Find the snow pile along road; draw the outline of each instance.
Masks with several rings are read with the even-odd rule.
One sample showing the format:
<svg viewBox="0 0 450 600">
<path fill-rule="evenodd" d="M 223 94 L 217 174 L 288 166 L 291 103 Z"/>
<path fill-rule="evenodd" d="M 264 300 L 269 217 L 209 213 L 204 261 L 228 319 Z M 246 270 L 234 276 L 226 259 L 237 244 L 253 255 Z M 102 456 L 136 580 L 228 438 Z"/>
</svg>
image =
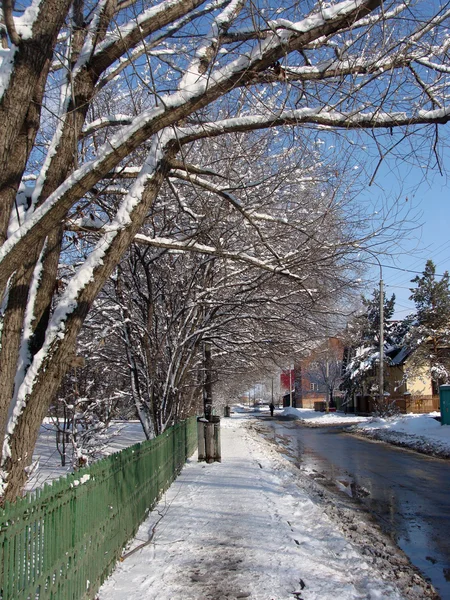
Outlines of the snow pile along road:
<svg viewBox="0 0 450 600">
<path fill-rule="evenodd" d="M 339 425 L 348 426 L 347 432 L 407 448 L 426 454 L 442 458 L 450 458 L 450 426 L 446 425 L 442 426 L 439 420 L 440 412 L 421 414 L 401 414 L 386 418 L 376 417 L 367 417 L 337 412 L 327 413 L 316 412 L 309 409 L 286 408 L 281 414 L 286 417 L 301 420 L 304 425 L 315 427 L 335 426 Z"/>
<path fill-rule="evenodd" d="M 387 442 L 402 447 L 409 448 L 422 453 L 443 458 L 450 458 L 450 426 L 441 424 L 435 417 L 440 417 L 440 412 L 426 414 L 414 414 L 400 415 L 388 418 L 373 418 L 368 422 L 354 427 L 350 432 L 374 439 Z"/>
<path fill-rule="evenodd" d="M 177 599 L 188 600 L 247 598 L 266 600 L 300 599 L 305 600 L 330 600 L 423 598 L 434 597 L 431 588 L 417 576 L 405 557 L 388 546 L 381 540 L 378 545 L 384 550 L 376 551 L 376 545 L 365 551 L 357 539 L 358 522 L 353 522 L 349 528 L 355 534 L 353 542 L 345 535 L 342 528 L 323 512 L 320 496 L 299 486 L 299 471 L 267 441 L 245 426 L 245 418 L 222 419 L 222 462 L 209 465 L 197 462 L 195 455 L 159 504 L 142 526 L 120 565 L 99 591 L 99 600 L 173 600 Z M 386 567 L 394 559 L 398 571 Z"/>
<path fill-rule="evenodd" d="M 289 418 L 302 420 L 305 425 L 312 426 L 349 425 L 367 422 L 372 420 L 372 417 L 368 417 L 356 415 L 350 413 L 346 414 L 342 412 L 328 412 L 330 413 L 316 411 L 312 409 L 294 408 L 288 407 L 283 409 L 281 413 L 277 412 L 277 413 Z"/>
</svg>

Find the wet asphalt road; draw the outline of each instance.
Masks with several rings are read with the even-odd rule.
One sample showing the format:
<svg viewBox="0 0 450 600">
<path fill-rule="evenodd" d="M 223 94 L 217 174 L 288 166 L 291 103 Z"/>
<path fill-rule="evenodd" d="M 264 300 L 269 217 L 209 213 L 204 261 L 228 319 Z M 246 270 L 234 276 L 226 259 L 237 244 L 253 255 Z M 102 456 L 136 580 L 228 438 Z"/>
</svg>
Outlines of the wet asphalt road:
<svg viewBox="0 0 450 600">
<path fill-rule="evenodd" d="M 279 433 L 291 437 L 299 463 L 302 468 L 319 472 L 335 483 L 339 489 L 359 498 L 374 515 L 384 530 L 390 534 L 415 565 L 429 578 L 444 600 L 450 600 L 450 461 L 430 457 L 384 444 L 357 438 L 348 434 L 342 428 L 308 428 L 295 423 L 277 423 L 276 428 Z"/>
</svg>

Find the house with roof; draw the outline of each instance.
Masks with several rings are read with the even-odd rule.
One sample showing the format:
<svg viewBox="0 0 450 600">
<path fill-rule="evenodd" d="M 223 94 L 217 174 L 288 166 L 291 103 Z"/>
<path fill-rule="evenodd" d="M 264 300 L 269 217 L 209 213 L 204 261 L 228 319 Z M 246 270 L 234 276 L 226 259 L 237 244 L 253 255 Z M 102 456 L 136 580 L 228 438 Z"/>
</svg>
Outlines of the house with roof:
<svg viewBox="0 0 450 600">
<path fill-rule="evenodd" d="M 342 395 L 339 388 L 342 372 L 342 363 L 343 345 L 340 339 L 332 337 L 319 345 L 305 357 L 296 362 L 293 369 L 284 371 L 281 377 L 281 385 L 284 390 L 283 399 L 283 406 L 292 406 L 298 408 L 317 408 L 319 404 L 321 410 L 325 406 L 327 399 L 331 402 L 331 406 L 338 404 Z"/>
<path fill-rule="evenodd" d="M 401 412 L 408 413 L 412 412 L 416 413 L 431 412 L 439 410 L 439 393 L 438 384 L 432 379 L 430 368 L 426 366 L 419 368 L 415 365 L 413 369 L 412 361 L 414 350 L 406 346 L 404 346 L 387 351 L 388 364 L 386 372 L 386 389 L 395 400 Z"/>
<path fill-rule="evenodd" d="M 387 350 L 385 355 L 384 376 L 384 384 L 385 394 L 389 396 L 390 402 L 396 405 L 401 413 L 426 413 L 440 410 L 438 384 L 432 379 L 430 368 L 425 366 L 417 367 L 413 360 L 414 350 L 407 346 L 397 346 Z M 374 411 L 374 394 L 368 390 L 363 393 L 356 394 L 353 403 L 353 409 L 355 413 L 369 415 Z M 378 362 L 378 355 L 377 360 L 373 360 L 370 367 L 366 371 L 368 381 L 377 381 Z"/>
</svg>

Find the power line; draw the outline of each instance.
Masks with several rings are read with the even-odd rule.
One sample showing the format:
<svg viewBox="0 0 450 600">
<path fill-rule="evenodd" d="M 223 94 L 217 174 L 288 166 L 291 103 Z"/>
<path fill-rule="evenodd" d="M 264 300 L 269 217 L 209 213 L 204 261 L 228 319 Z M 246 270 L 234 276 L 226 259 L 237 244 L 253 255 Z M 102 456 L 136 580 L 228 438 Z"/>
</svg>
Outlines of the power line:
<svg viewBox="0 0 450 600">
<path fill-rule="evenodd" d="M 433 259 L 440 254 L 445 251 L 450 247 L 450 240 L 447 240 L 439 245 L 433 249 L 427 248 L 428 254 L 432 254 Z M 414 267 L 419 264 L 423 264 L 424 258 L 419 258 L 409 265 L 410 267 Z M 439 259 L 438 263 L 439 262 L 446 262 L 450 257 L 443 259 Z M 394 278 L 394 275 L 390 276 Z"/>
<path fill-rule="evenodd" d="M 411 290 L 411 288 L 410 286 L 406 286 L 398 285 L 390 283 L 386 283 L 386 286 L 390 288 L 402 289 L 407 290 Z"/>
<path fill-rule="evenodd" d="M 417 274 L 423 274 L 423 271 L 416 271 L 408 269 L 393 266 L 387 265 L 380 263 L 383 268 L 387 268 L 396 270 L 406 272 Z M 371 265 L 378 266 L 380 265 L 377 263 L 373 263 L 369 261 L 366 261 L 366 263 Z M 446 276 L 444 275 L 435 273 L 435 276 L 442 277 Z"/>
<path fill-rule="evenodd" d="M 411 310 L 410 308 L 406 308 L 406 309 L 397 310 L 396 308 L 395 313 L 396 314 L 401 314 L 410 312 Z"/>
<path fill-rule="evenodd" d="M 412 303 L 411 306 L 407 306 L 403 304 L 396 302 L 395 305 L 396 307 L 400 307 L 404 309 L 409 310 L 409 311 L 414 309 L 414 305 Z"/>
</svg>

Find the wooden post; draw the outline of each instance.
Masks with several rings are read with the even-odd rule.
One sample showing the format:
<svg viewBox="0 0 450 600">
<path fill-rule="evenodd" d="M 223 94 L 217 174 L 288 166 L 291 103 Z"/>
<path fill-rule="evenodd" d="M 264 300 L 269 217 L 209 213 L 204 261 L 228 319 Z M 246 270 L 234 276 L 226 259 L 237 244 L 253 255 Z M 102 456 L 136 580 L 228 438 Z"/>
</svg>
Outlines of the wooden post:
<svg viewBox="0 0 450 600">
<path fill-rule="evenodd" d="M 205 436 L 206 458 L 206 463 L 210 463 L 214 462 L 215 458 L 215 447 L 214 441 L 215 443 L 214 432 L 215 424 L 210 422 L 204 423 L 205 427 Z"/>
<path fill-rule="evenodd" d="M 214 437 L 215 457 L 215 461 L 220 462 L 221 462 L 221 450 L 220 429 L 220 422 L 216 422 L 218 423 L 214 423 Z"/>
<path fill-rule="evenodd" d="M 204 384 L 203 389 L 204 407 L 204 411 L 205 417 L 208 421 L 211 419 L 212 411 L 212 363 L 211 342 L 204 342 Z"/>
<path fill-rule="evenodd" d="M 198 460 L 203 462 L 206 458 L 205 432 L 205 422 L 198 420 L 197 422 L 198 444 Z"/>
</svg>

